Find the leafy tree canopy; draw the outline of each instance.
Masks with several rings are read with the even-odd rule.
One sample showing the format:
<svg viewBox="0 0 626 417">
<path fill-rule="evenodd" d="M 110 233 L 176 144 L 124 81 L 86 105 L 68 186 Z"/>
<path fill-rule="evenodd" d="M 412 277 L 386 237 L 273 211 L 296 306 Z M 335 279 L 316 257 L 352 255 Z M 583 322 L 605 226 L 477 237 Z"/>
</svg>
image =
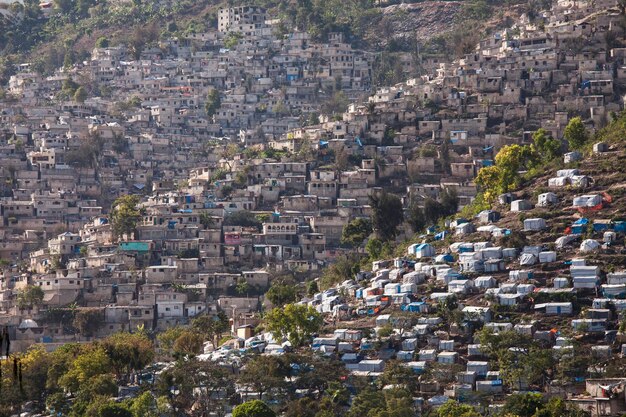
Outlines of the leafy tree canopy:
<svg viewBox="0 0 626 417">
<path fill-rule="evenodd" d="M 570 120 L 565 128 L 564 133 L 564 137 L 568 142 L 570 149 L 575 150 L 579 150 L 585 145 L 589 138 L 589 135 L 580 117 L 575 117 Z"/>
<path fill-rule="evenodd" d="M 356 218 L 344 226 L 342 233 L 341 239 L 341 243 L 347 244 L 353 247 L 359 247 L 363 242 L 372 232 L 372 225 L 370 220 L 362 218 Z"/>
<path fill-rule="evenodd" d="M 381 240 L 386 241 L 395 239 L 397 232 L 397 227 L 403 222 L 403 209 L 401 200 L 396 196 L 383 191 L 380 195 L 370 195 L 369 202 L 372 209 L 372 222 L 374 230 Z"/>
<path fill-rule="evenodd" d="M 233 417 L 275 417 L 276 413 L 264 402 L 260 400 L 252 400 L 239 405 L 235 407 L 232 413 Z"/>
<path fill-rule="evenodd" d="M 286 337 L 294 347 L 301 346 L 311 338 L 314 333 L 318 332 L 323 323 L 322 317 L 313 307 L 306 305 L 288 304 L 282 308 L 276 308 L 268 312 L 265 317 L 265 322 L 267 330 L 278 340 Z"/>
</svg>

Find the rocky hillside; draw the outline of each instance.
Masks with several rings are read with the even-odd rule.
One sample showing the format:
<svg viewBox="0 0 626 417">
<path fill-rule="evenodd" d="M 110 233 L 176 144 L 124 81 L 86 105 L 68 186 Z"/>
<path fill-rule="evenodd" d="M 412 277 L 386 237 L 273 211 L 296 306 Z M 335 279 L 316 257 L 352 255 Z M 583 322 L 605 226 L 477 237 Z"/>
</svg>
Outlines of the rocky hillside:
<svg viewBox="0 0 626 417">
<path fill-rule="evenodd" d="M 392 31 L 392 38 L 401 39 L 415 38 L 419 41 L 428 41 L 434 36 L 442 35 L 454 30 L 459 14 L 462 12 L 464 3 L 459 1 L 428 1 L 420 3 L 392 5 L 382 9 L 382 15 L 381 24 Z"/>
<path fill-rule="evenodd" d="M 485 33 L 511 26 L 523 14 L 541 7 L 530 3 L 516 4 L 512 2 L 501 8 L 496 0 L 488 5 L 484 2 L 472 1 L 423 1 L 425 2 L 396 4 L 380 8 L 377 14 L 363 36 L 363 42 L 372 49 L 391 51 L 443 53 L 452 57 L 457 57 L 470 52 Z"/>
</svg>

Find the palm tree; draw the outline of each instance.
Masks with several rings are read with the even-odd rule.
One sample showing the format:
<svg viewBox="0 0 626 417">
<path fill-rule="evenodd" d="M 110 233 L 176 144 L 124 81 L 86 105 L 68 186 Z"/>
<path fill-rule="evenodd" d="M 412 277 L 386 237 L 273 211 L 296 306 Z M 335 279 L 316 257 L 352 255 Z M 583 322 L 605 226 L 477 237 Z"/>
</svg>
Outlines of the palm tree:
<svg viewBox="0 0 626 417">
<path fill-rule="evenodd" d="M 200 225 L 201 223 L 205 230 L 208 229 L 215 224 L 215 220 L 208 212 L 204 212 L 200 214 L 199 219 Z"/>
</svg>

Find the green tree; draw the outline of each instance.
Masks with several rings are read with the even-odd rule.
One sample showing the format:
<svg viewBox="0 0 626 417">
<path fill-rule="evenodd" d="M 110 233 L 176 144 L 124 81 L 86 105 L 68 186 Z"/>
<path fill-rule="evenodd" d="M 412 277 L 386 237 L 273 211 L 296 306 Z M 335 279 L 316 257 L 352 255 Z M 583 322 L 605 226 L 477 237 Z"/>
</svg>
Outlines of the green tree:
<svg viewBox="0 0 626 417">
<path fill-rule="evenodd" d="M 545 161 L 549 161 L 554 159 L 561 155 L 561 144 L 558 140 L 553 138 L 545 129 L 539 128 L 533 135 L 533 150 L 538 154 L 541 159 Z"/>
<path fill-rule="evenodd" d="M 360 247 L 363 242 L 372 232 L 372 226 L 371 222 L 367 219 L 361 218 L 356 218 L 348 223 L 343 227 L 341 239 L 341 243 L 347 244 L 353 247 Z"/>
<path fill-rule="evenodd" d="M 187 329 L 183 327 L 179 326 L 169 327 L 166 331 L 160 332 L 157 336 L 158 346 L 161 351 L 168 355 L 174 354 L 174 344 L 176 341 Z"/>
<path fill-rule="evenodd" d="M 86 89 L 82 86 L 80 86 L 75 92 L 73 97 L 75 101 L 79 103 L 83 103 L 86 99 L 88 95 Z"/>
<path fill-rule="evenodd" d="M 550 350 L 546 350 L 534 340 L 514 331 L 504 331 L 495 333 L 489 329 L 485 328 L 476 334 L 486 354 L 497 361 L 502 379 L 508 385 L 517 389 L 522 389 L 524 383 L 531 385 L 535 384 L 542 385 L 548 372 L 554 367 L 554 359 Z"/>
<path fill-rule="evenodd" d="M 157 403 L 156 399 L 150 391 L 146 391 L 135 398 L 132 402 L 130 409 L 132 413 L 133 417 L 158 417 L 159 415 L 157 407 Z"/>
<path fill-rule="evenodd" d="M 380 413 L 385 411 L 385 400 L 384 395 L 381 391 L 377 391 L 370 387 L 360 392 L 354 399 L 347 415 L 349 417 L 364 417 L 376 416 Z"/>
<path fill-rule="evenodd" d="M 67 415 L 70 411 L 70 404 L 67 397 L 64 393 L 60 392 L 56 392 L 47 396 L 46 401 L 46 409 L 55 415 Z"/>
<path fill-rule="evenodd" d="M 418 233 L 422 231 L 426 226 L 426 220 L 425 216 L 424 211 L 417 203 L 418 202 L 413 202 L 408 210 L 407 217 L 407 221 L 414 233 Z"/>
<path fill-rule="evenodd" d="M 266 292 L 265 297 L 276 307 L 280 307 L 288 303 L 296 302 L 297 297 L 296 282 L 290 275 L 283 275 L 272 278 L 272 283 L 268 291 Z"/>
<path fill-rule="evenodd" d="M 503 193 L 505 189 L 503 183 L 499 180 L 502 176 L 502 170 L 496 165 L 482 168 L 478 172 L 475 181 L 483 195 L 485 201 L 491 202 L 495 200 L 497 196 Z"/>
<path fill-rule="evenodd" d="M 101 36 L 96 40 L 95 47 L 98 48 L 108 48 L 110 43 L 107 37 L 103 36 Z"/>
<path fill-rule="evenodd" d="M 105 402 L 100 404 L 98 403 L 94 403 L 90 404 L 86 411 L 86 415 L 97 417 L 133 417 L 132 412 L 123 404 L 117 403 L 111 400 Z"/>
<path fill-rule="evenodd" d="M 349 100 L 343 91 L 336 91 L 328 100 L 324 101 L 321 107 L 321 113 L 327 115 L 340 114 L 346 111 L 349 104 Z"/>
<path fill-rule="evenodd" d="M 178 361 L 174 368 L 161 374 L 157 383 L 157 392 L 168 397 L 171 408 L 180 411 L 194 409 L 193 415 L 215 415 L 222 416 L 226 414 L 226 403 L 234 393 L 234 383 L 232 373 L 230 369 L 210 361 L 201 361 L 193 358 L 186 361 Z M 176 386 L 179 392 L 176 396 L 170 396 L 170 386 Z"/>
<path fill-rule="evenodd" d="M 302 346 L 311 338 L 314 333 L 318 332 L 323 323 L 322 316 L 313 307 L 305 305 L 288 304 L 282 308 L 276 308 L 268 312 L 265 317 L 265 322 L 267 330 L 278 340 L 286 337 L 294 347 Z"/>
<path fill-rule="evenodd" d="M 235 407 L 232 414 L 233 417 L 276 417 L 276 413 L 264 402 L 260 400 L 251 400 L 243 403 Z"/>
<path fill-rule="evenodd" d="M 69 96 L 73 96 L 77 90 L 80 86 L 70 78 L 68 78 L 63 81 L 62 87 L 62 91 L 65 95 Z"/>
<path fill-rule="evenodd" d="M 138 96 L 134 96 L 130 98 L 127 103 L 131 106 L 136 108 L 140 108 L 142 103 L 142 99 Z"/>
<path fill-rule="evenodd" d="M 319 412 L 319 401 L 312 398 L 307 397 L 303 397 L 295 400 L 289 401 L 286 405 L 286 410 L 283 417 L 317 417 L 317 413 Z"/>
<path fill-rule="evenodd" d="M 440 193 L 439 200 L 437 200 L 427 197 L 424 202 L 423 216 L 426 223 L 429 224 L 435 224 L 442 218 L 453 215 L 457 212 L 459 199 L 456 190 L 452 188 L 444 188 Z"/>
<path fill-rule="evenodd" d="M 383 146 L 393 146 L 395 143 L 395 137 L 397 136 L 397 132 L 392 128 L 388 126 L 385 129 L 381 144 Z"/>
<path fill-rule="evenodd" d="M 436 224 L 443 214 L 444 210 L 442 204 L 438 201 L 429 197 L 424 200 L 424 217 L 428 224 Z"/>
<path fill-rule="evenodd" d="M 365 249 L 368 255 L 371 260 L 377 260 L 381 257 L 383 249 L 383 242 L 379 239 L 374 237 L 369 239 L 366 245 Z"/>
<path fill-rule="evenodd" d="M 1 362 L 0 365 L 4 379 L 1 387 L 2 391 L 2 395 L 0 395 L 0 410 L 6 405 L 18 404 L 24 401 L 35 401 L 40 404 L 43 403 L 46 393 L 46 382 L 48 370 L 50 366 L 50 356 L 41 345 L 33 345 L 25 351 L 11 353 L 11 359 Z M 15 379 L 12 378 L 13 367 L 15 358 L 18 358 L 22 376 Z"/>
<path fill-rule="evenodd" d="M 210 228 L 215 225 L 215 219 L 207 212 L 201 212 L 199 216 L 199 220 L 200 224 L 204 227 L 205 230 Z"/>
<path fill-rule="evenodd" d="M 128 39 L 128 43 L 135 59 L 139 59 L 144 48 L 147 45 L 158 40 L 160 33 L 160 29 L 159 25 L 155 20 L 152 23 L 144 25 L 137 25 Z"/>
<path fill-rule="evenodd" d="M 205 110 L 208 116 L 211 117 L 215 115 L 216 111 L 220 108 L 221 104 L 220 94 L 218 90 L 212 87 L 207 94 L 207 98 L 205 104 Z"/>
<path fill-rule="evenodd" d="M 255 227 L 260 231 L 262 227 L 262 223 L 256 217 L 252 212 L 245 210 L 240 210 L 224 216 L 223 225 L 232 226 L 251 227 Z"/>
<path fill-rule="evenodd" d="M 192 328 L 194 329 L 211 341 L 214 347 L 217 349 L 219 340 L 222 334 L 228 331 L 229 327 L 229 319 L 223 311 L 219 311 L 217 315 L 213 316 L 203 315 L 192 320 Z"/>
<path fill-rule="evenodd" d="M 507 192 L 519 187 L 521 183 L 521 178 L 519 171 L 524 168 L 532 166 L 536 162 L 534 153 L 530 147 L 515 144 L 502 147 L 495 158 L 495 165 L 483 168 L 479 170 L 475 181 L 483 195 L 485 201 L 489 202 L 493 202 L 498 195 L 502 193 Z"/>
<path fill-rule="evenodd" d="M 136 207 L 139 203 L 139 197 L 132 195 L 127 195 L 117 198 L 113 203 L 110 215 L 110 219 L 114 236 L 118 238 L 124 235 L 131 235 L 135 230 L 137 224 L 141 218 L 141 211 Z"/>
<path fill-rule="evenodd" d="M 360 392 L 355 398 L 347 414 L 348 417 L 413 417 L 415 413 L 412 396 L 407 390 L 394 388 L 383 391 L 376 391 L 369 387 Z"/>
<path fill-rule="evenodd" d="M 239 41 L 243 38 L 243 34 L 239 32 L 234 32 L 234 31 L 228 33 L 224 40 L 224 47 L 230 49 L 234 48 L 238 45 Z"/>
<path fill-rule="evenodd" d="M 244 295 L 248 293 L 250 289 L 250 286 L 248 282 L 245 278 L 242 277 L 238 278 L 238 279 L 236 283 L 235 290 L 238 295 Z"/>
<path fill-rule="evenodd" d="M 313 296 L 314 294 L 319 292 L 319 287 L 317 281 L 313 280 L 306 283 L 306 291 L 308 296 Z"/>
<path fill-rule="evenodd" d="M 95 5 L 95 1 L 93 0 L 76 0 L 75 10 L 77 15 L 82 18 L 85 18 L 89 16 L 89 8 Z"/>
<path fill-rule="evenodd" d="M 338 256 L 333 264 L 323 270 L 323 274 L 318 283 L 321 290 L 327 289 L 336 284 L 349 279 L 353 279 L 355 274 L 360 271 L 360 258 L 357 256 Z"/>
<path fill-rule="evenodd" d="M 507 190 L 518 187 L 519 183 L 520 177 L 518 172 L 533 162 L 533 156 L 530 147 L 516 144 L 501 147 L 495 158 L 496 165 L 502 170 L 501 179 L 504 183 Z"/>
<path fill-rule="evenodd" d="M 118 386 L 112 374 L 99 374 L 91 378 L 88 384 L 81 386 L 76 397 L 78 402 L 83 403 L 78 407 L 73 409 L 77 412 L 77 408 L 84 408 L 86 404 L 91 402 L 98 397 L 104 397 L 108 398 L 117 396 L 118 392 Z"/>
<path fill-rule="evenodd" d="M 417 392 L 419 387 L 417 375 L 409 368 L 399 361 L 395 360 L 386 361 L 383 374 L 381 376 L 381 381 L 384 386 L 391 385 L 405 388 L 413 393 Z"/>
<path fill-rule="evenodd" d="M 521 417 L 531 417 L 539 410 L 544 409 L 544 400 L 542 395 L 538 393 L 526 393 L 522 394 L 516 394 L 509 396 L 503 408 L 503 413 L 509 413 L 509 414 Z"/>
<path fill-rule="evenodd" d="M 113 369 L 118 377 L 125 373 L 127 374 L 133 371 L 139 371 L 153 361 L 154 357 L 154 348 L 151 340 L 145 334 L 139 333 L 135 333 L 119 332 L 108 337 L 101 342 L 109 358 Z"/>
<path fill-rule="evenodd" d="M 565 128 L 564 132 L 564 136 L 568 143 L 570 149 L 575 150 L 581 149 L 585 145 L 589 138 L 588 133 L 580 117 L 575 117 L 570 120 Z"/>
<path fill-rule="evenodd" d="M 386 241 L 395 239 L 397 232 L 397 227 L 403 222 L 403 207 L 400 199 L 396 196 L 383 191 L 380 195 L 369 195 L 369 202 L 372 209 L 372 219 L 373 229 L 381 240 Z"/>
<path fill-rule="evenodd" d="M 41 304 L 43 300 L 44 296 L 44 291 L 40 286 L 36 285 L 29 285 L 18 292 L 17 297 L 17 304 L 20 309 L 32 308 L 33 307 Z"/>
<path fill-rule="evenodd" d="M 259 355 L 253 357 L 245 363 L 238 381 L 241 384 L 250 386 L 255 392 L 259 393 L 259 398 L 263 399 L 264 394 L 270 391 L 275 394 L 285 391 L 288 385 L 287 378 L 291 372 L 291 366 L 284 357 L 276 356 L 271 356 Z"/>
<path fill-rule="evenodd" d="M 84 337 L 93 337 L 101 329 L 105 322 L 104 315 L 102 310 L 86 309 L 82 309 L 76 313 L 72 324 Z"/>
<path fill-rule="evenodd" d="M 111 368 L 111 363 L 105 351 L 102 347 L 92 347 L 79 354 L 74 360 L 70 362 L 67 372 L 61 376 L 58 381 L 60 386 L 71 393 L 76 393 L 83 387 L 89 386 L 89 382 L 99 375 L 104 375 L 109 373 Z"/>
<path fill-rule="evenodd" d="M 47 372 L 47 376 L 45 385 L 45 389 L 51 392 L 63 391 L 63 387 L 60 383 L 60 379 L 67 373 L 75 358 L 87 350 L 87 345 L 75 343 L 73 344 L 66 344 L 60 347 L 49 354 L 49 364 Z"/>
<path fill-rule="evenodd" d="M 56 0 L 54 1 L 56 8 L 57 8 L 63 13 L 68 13 L 72 10 L 73 4 L 72 0 Z"/>
<path fill-rule="evenodd" d="M 545 407 L 534 414 L 533 417 L 589 417 L 589 414 L 581 409 L 574 405 L 570 405 L 562 398 L 556 397 L 552 397 L 545 405 Z"/>
<path fill-rule="evenodd" d="M 333 388 L 340 391 L 335 393 L 338 395 L 345 396 L 345 392 L 339 389 L 336 384 L 340 385 L 342 377 L 346 376 L 345 365 L 337 359 L 327 358 L 315 354 L 307 353 L 291 353 L 286 356 L 285 361 L 291 365 L 297 363 L 299 371 L 296 377 L 292 379 L 290 388 L 305 392 L 319 399 L 330 386 L 334 383 Z M 347 402 L 347 398 L 336 399 L 339 402 Z"/>
<path fill-rule="evenodd" d="M 199 334 L 193 331 L 189 330 L 184 330 L 174 342 L 173 347 L 174 355 L 178 357 L 186 357 L 196 355 L 202 352 L 203 342 L 203 337 Z"/>
<path fill-rule="evenodd" d="M 464 404 L 460 404 L 454 400 L 449 400 L 437 409 L 437 417 L 480 417 L 480 415 L 472 406 Z"/>
<path fill-rule="evenodd" d="M 440 204 L 442 205 L 443 213 L 443 217 L 454 215 L 458 211 L 459 199 L 456 189 L 448 187 L 445 187 L 441 192 L 439 196 Z"/>
</svg>

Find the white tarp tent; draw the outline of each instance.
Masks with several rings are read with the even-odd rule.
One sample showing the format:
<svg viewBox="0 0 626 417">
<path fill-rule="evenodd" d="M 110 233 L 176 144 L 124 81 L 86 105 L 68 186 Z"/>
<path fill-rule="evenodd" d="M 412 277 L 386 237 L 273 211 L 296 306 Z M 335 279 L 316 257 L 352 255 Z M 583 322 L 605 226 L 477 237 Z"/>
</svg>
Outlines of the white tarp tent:
<svg viewBox="0 0 626 417">
<path fill-rule="evenodd" d="M 600 246 L 600 242 L 599 244 L 596 240 L 590 239 L 586 239 L 581 243 L 580 247 L 580 251 L 583 252 L 591 252 L 598 249 Z"/>
<path fill-rule="evenodd" d="M 555 251 L 544 251 L 539 253 L 539 262 L 542 263 L 555 262 L 557 258 L 557 255 Z"/>
<path fill-rule="evenodd" d="M 578 175 L 580 175 L 580 173 L 578 169 L 562 169 L 557 171 L 557 177 L 572 177 Z"/>
<path fill-rule="evenodd" d="M 573 202 L 573 207 L 593 207 L 598 205 L 602 203 L 602 196 L 595 194 L 585 195 L 574 197 Z"/>
<path fill-rule="evenodd" d="M 548 187 L 551 188 L 560 188 L 564 187 L 570 183 L 570 178 L 568 177 L 553 177 L 548 180 Z"/>
<path fill-rule="evenodd" d="M 559 201 L 557 195 L 551 192 L 549 192 L 540 194 L 539 193 L 537 206 L 542 207 L 546 207 L 553 204 L 557 204 Z"/>
<path fill-rule="evenodd" d="M 527 253 L 523 253 L 520 257 L 520 264 L 521 266 L 525 266 L 534 265 L 537 261 L 537 257 L 533 254 Z"/>
<path fill-rule="evenodd" d="M 559 237 L 556 241 L 555 240 L 557 250 L 558 249 L 562 249 L 564 248 L 577 239 L 579 237 L 576 235 L 568 235 Z"/>
<path fill-rule="evenodd" d="M 532 209 L 532 205 L 528 200 L 520 199 L 521 200 L 516 200 L 511 203 L 511 207 L 510 211 L 515 212 L 521 211 L 530 210 Z"/>
<path fill-rule="evenodd" d="M 541 218 L 531 218 L 529 219 L 525 219 L 523 223 L 524 225 L 524 230 L 527 231 L 535 231 L 542 230 L 546 228 L 546 224 L 545 219 Z"/>
</svg>

